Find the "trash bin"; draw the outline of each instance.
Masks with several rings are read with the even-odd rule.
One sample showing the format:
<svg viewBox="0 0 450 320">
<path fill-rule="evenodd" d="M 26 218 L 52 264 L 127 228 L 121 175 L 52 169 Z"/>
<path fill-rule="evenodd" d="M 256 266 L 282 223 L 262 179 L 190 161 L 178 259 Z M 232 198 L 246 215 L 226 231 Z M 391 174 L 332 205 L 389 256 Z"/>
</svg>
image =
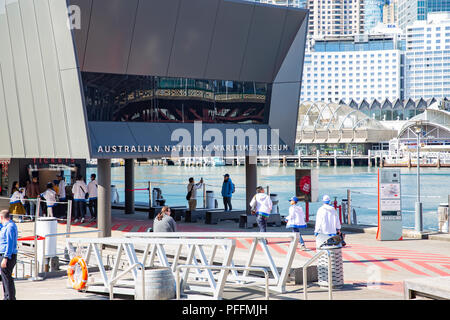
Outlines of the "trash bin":
<svg viewBox="0 0 450 320">
<path fill-rule="evenodd" d="M 208 190 L 206 192 L 206 208 L 209 209 L 214 209 L 215 207 L 214 191 Z"/>
<path fill-rule="evenodd" d="M 271 214 L 278 214 L 279 212 L 278 205 L 279 201 L 278 196 L 277 194 L 270 194 L 270 198 L 272 202 L 272 209 Z"/>
<path fill-rule="evenodd" d="M 343 287 L 344 281 L 343 261 L 342 256 L 342 244 L 340 243 L 337 245 L 323 245 L 328 239 L 333 237 L 323 234 L 319 234 L 316 239 L 316 250 L 323 250 L 330 251 L 330 257 L 326 254 L 324 254 L 319 258 L 317 266 L 318 274 L 318 284 L 322 287 L 329 287 L 328 270 L 328 259 L 331 259 L 332 274 L 333 288 Z"/>
<path fill-rule="evenodd" d="M 57 219 L 53 217 L 42 217 L 38 218 L 36 228 L 36 235 L 44 237 L 48 234 L 53 234 L 57 233 Z M 57 252 L 57 237 L 47 237 L 45 240 L 45 256 L 49 258 L 51 257 L 55 257 Z M 37 249 L 38 257 L 39 261 L 42 261 L 43 246 L 43 241 L 38 239 L 37 244 Z"/>
<path fill-rule="evenodd" d="M 440 203 L 438 209 L 438 220 L 439 232 L 448 233 L 449 233 L 449 204 L 447 203 Z"/>
<path fill-rule="evenodd" d="M 113 204 L 118 203 L 119 203 L 119 195 L 117 189 L 118 188 L 114 185 L 111 185 L 111 201 Z"/>
</svg>

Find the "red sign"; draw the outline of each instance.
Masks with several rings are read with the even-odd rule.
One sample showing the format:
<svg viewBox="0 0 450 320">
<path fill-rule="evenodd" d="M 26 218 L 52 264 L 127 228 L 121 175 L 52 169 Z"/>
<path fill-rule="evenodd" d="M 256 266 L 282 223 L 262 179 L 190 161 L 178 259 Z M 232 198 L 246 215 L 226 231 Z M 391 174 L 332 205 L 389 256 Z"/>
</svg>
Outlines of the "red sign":
<svg viewBox="0 0 450 320">
<path fill-rule="evenodd" d="M 299 184 L 300 189 L 303 193 L 308 194 L 311 192 L 311 177 L 309 176 L 305 176 L 301 178 Z"/>
</svg>

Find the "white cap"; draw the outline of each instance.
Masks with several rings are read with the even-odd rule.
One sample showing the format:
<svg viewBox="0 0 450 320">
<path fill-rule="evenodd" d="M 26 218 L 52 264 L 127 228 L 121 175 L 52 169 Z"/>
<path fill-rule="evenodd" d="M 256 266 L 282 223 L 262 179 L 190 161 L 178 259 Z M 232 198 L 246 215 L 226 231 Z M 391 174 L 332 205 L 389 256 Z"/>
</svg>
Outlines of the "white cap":
<svg viewBox="0 0 450 320">
<path fill-rule="evenodd" d="M 331 200 L 329 196 L 328 195 L 324 195 L 322 200 L 324 201 L 322 202 L 330 202 Z"/>
</svg>

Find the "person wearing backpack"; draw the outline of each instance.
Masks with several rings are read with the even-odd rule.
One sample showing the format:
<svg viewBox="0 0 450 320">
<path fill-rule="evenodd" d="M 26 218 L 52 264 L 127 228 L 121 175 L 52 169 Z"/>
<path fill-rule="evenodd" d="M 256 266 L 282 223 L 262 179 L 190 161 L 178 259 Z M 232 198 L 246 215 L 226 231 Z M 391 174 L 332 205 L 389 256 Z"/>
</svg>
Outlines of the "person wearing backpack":
<svg viewBox="0 0 450 320">
<path fill-rule="evenodd" d="M 186 200 L 188 200 L 189 210 L 192 211 L 196 209 L 197 205 L 197 190 L 201 188 L 203 185 L 203 178 L 198 182 L 200 183 L 194 183 L 194 178 L 192 177 L 190 178 L 189 179 L 189 183 L 187 187 L 188 192 L 186 196 Z"/>
<path fill-rule="evenodd" d="M 224 211 L 228 211 L 228 207 L 230 212 L 232 210 L 232 206 L 231 201 L 232 195 L 235 191 L 235 187 L 231 179 L 230 178 L 229 174 L 225 174 L 224 177 L 221 194 L 223 198 L 224 207 Z"/>
</svg>

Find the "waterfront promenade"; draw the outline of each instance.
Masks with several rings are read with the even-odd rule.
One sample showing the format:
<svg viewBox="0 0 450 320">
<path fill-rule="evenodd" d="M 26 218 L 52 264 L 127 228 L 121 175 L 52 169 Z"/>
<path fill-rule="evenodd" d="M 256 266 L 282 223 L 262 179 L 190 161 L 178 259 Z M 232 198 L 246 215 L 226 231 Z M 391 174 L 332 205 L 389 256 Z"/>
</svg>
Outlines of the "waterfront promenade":
<svg viewBox="0 0 450 320">
<path fill-rule="evenodd" d="M 345 286 L 341 289 L 336 289 L 333 295 L 333 299 L 403 299 L 403 280 L 415 278 L 423 278 L 430 279 L 441 276 L 450 276 L 450 242 L 438 240 L 422 240 L 406 238 L 402 241 L 394 241 L 382 242 L 375 240 L 375 235 L 369 230 L 365 233 L 355 233 L 347 232 L 346 240 L 348 244 L 343 250 Z M 81 293 L 67 287 L 67 278 L 64 274 L 41 282 L 32 282 L 24 280 L 17 281 L 17 299 L 107 299 L 108 297 L 90 293 Z M 121 210 L 113 210 L 112 237 L 122 237 L 125 232 L 142 232 L 152 225 L 152 220 L 148 220 L 145 213 L 137 212 L 133 215 L 124 216 Z M 217 225 L 206 225 L 202 222 L 196 223 L 178 223 L 178 232 L 225 232 L 230 231 L 247 232 L 238 228 L 238 224 L 230 221 L 221 223 Z M 263 289 L 231 287 L 225 286 L 225 299 L 263 299 Z M 300 268 L 315 252 L 315 243 L 312 229 L 308 228 L 305 232 L 304 240 L 310 251 L 302 251 L 298 247 L 292 268 Z M 303 299 L 303 290 L 301 285 L 296 285 L 292 281 L 287 283 L 287 292 L 283 294 L 271 293 L 271 299 Z M 281 259 L 285 256 L 288 244 L 275 239 L 269 241 L 269 249 L 275 260 Z M 243 239 L 236 239 L 237 263 L 239 264 L 244 261 L 250 242 Z M 310 299 L 328 299 L 328 291 L 312 283 L 308 291 Z M 19 224 L 20 236 L 25 236 L 32 233 L 32 223 L 27 223 Z M 82 231 L 95 228 L 95 223 L 87 223 L 81 224 L 76 224 L 72 227 L 72 231 Z M 263 263 L 263 251 L 258 246 L 256 261 Z M 289 231 L 282 227 L 268 227 L 269 232 Z M 65 225 L 58 224 L 58 232 L 65 232 Z M 57 243 L 60 248 L 64 245 L 63 238 Z M 91 273 L 91 277 L 98 277 L 97 273 Z"/>
</svg>

